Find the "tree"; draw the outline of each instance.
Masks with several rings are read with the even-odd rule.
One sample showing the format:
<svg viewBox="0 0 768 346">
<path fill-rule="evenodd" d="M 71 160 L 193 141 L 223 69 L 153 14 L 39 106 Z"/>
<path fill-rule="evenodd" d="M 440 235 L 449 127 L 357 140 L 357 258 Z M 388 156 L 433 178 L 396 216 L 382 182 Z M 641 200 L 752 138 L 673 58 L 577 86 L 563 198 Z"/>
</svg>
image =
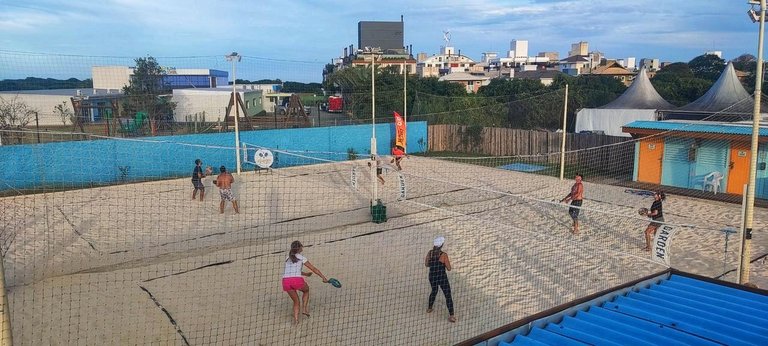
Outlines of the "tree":
<svg viewBox="0 0 768 346">
<path fill-rule="evenodd" d="M 36 111 L 30 107 L 16 96 L 11 99 L 7 100 L 0 96 L 0 130 L 4 130 L 15 129 L 19 130 L 28 125 Z M 22 142 L 22 137 L 20 132 L 15 134 L 19 144 Z"/>
<path fill-rule="evenodd" d="M 680 78 L 693 78 L 694 74 L 688 64 L 683 62 L 677 62 L 667 65 L 662 68 L 655 74 L 654 78 L 668 78 L 672 76 Z"/>
<path fill-rule="evenodd" d="M 61 104 L 54 106 L 54 114 L 58 115 L 62 121 L 63 125 L 66 125 L 68 121 L 73 124 L 75 123 L 74 112 L 70 110 L 66 102 L 62 102 Z"/>
<path fill-rule="evenodd" d="M 695 58 L 688 63 L 688 65 L 692 72 L 694 77 L 713 81 L 717 80 L 722 72 L 725 68 L 725 60 L 724 60 L 717 56 L 712 54 L 705 54 Z"/>
<path fill-rule="evenodd" d="M 130 116 L 134 116 L 138 112 L 144 112 L 149 120 L 151 132 L 153 136 L 157 134 L 157 130 L 163 125 L 165 125 L 173 119 L 173 114 L 176 104 L 170 101 L 172 91 L 170 87 L 164 80 L 165 71 L 157 62 L 154 57 L 150 57 L 144 58 L 139 58 L 135 59 L 136 65 L 128 85 L 123 88 L 125 96 L 123 103 L 123 108 Z"/>
<path fill-rule="evenodd" d="M 701 97 L 713 84 L 714 80 L 697 77 L 693 71 L 687 63 L 679 62 L 664 66 L 650 81 L 658 93 L 666 100 L 674 105 L 681 106 L 689 103 Z M 717 62 L 715 59 L 707 58 L 713 61 Z M 717 73 L 717 77 L 722 71 Z M 711 55 L 711 57 L 718 58 L 715 56 Z"/>
<path fill-rule="evenodd" d="M 741 71 L 747 73 L 747 74 L 741 81 L 746 90 L 751 94 L 754 92 L 755 82 L 755 77 L 757 61 L 756 57 L 754 55 L 745 53 L 736 58 L 731 61 L 733 65 L 736 70 Z"/>
</svg>

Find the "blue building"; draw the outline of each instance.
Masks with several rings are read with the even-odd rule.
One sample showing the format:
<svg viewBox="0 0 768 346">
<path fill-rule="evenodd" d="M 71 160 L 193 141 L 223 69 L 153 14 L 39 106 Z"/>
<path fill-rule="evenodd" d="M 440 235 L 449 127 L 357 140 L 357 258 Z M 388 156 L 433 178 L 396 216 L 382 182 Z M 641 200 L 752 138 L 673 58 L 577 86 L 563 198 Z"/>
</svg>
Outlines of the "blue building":
<svg viewBox="0 0 768 346">
<path fill-rule="evenodd" d="M 744 123 L 731 123 L 700 121 L 634 121 L 624 126 L 623 131 L 639 139 L 635 144 L 635 153 L 633 181 L 708 191 L 715 193 L 728 193 L 739 195 L 743 194 L 743 186 L 747 183 L 751 156 L 751 143 L 752 125 Z M 768 128 L 762 126 L 759 131 L 759 146 L 757 156 L 756 197 L 768 200 L 768 171 L 765 166 L 768 161 Z"/>
<path fill-rule="evenodd" d="M 226 87 L 228 84 L 228 72 L 211 69 L 203 69 L 164 67 L 165 76 L 164 80 L 172 89 L 191 88 L 207 88 Z M 134 68 L 126 66 L 92 66 L 92 72 L 93 84 L 95 89 L 107 89 L 122 90 L 122 88 L 130 83 L 130 79 L 133 74 Z"/>
<path fill-rule="evenodd" d="M 171 68 L 166 71 L 166 74 L 163 79 L 165 83 L 174 89 L 187 88 L 214 88 L 228 85 L 228 72 L 224 71 L 209 69 L 179 69 Z"/>
</svg>

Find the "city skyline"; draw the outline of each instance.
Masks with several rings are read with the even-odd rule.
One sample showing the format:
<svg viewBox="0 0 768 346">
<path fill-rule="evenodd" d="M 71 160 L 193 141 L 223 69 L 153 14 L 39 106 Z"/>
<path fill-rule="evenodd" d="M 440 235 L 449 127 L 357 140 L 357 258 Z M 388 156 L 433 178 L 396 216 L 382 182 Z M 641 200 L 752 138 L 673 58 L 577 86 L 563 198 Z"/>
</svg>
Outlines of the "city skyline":
<svg viewBox="0 0 768 346">
<path fill-rule="evenodd" d="M 663 61 L 687 61 L 707 51 L 722 51 L 724 59 L 729 60 L 745 53 L 756 55 L 758 26 L 750 21 L 746 13 L 750 5 L 713 0 L 701 1 L 689 7 L 657 1 L 636 1 L 629 3 L 578 0 L 476 1 L 469 4 L 457 1 L 445 1 L 433 6 L 394 0 L 381 4 L 365 4 L 340 1 L 327 1 L 320 4 L 308 1 L 293 1 L 291 5 L 271 0 L 263 1 L 256 5 L 240 1 L 214 3 L 170 0 L 160 4 L 146 0 L 111 0 L 100 2 L 39 0 L 33 3 L 16 0 L 8 0 L 0 4 L 0 53 L 34 52 L 72 57 L 89 57 L 96 64 L 120 63 L 130 64 L 132 57 L 155 56 L 163 63 L 180 67 L 205 67 L 229 71 L 229 65 L 222 56 L 234 50 L 250 59 L 255 64 L 252 70 L 244 65 L 242 78 L 264 77 L 259 67 L 287 74 L 283 80 L 319 81 L 322 66 L 341 55 L 344 47 L 357 43 L 357 22 L 362 21 L 398 21 L 404 16 L 404 45 L 413 45 L 413 53 L 437 54 L 443 42 L 443 30 L 451 31 L 451 45 L 477 62 L 484 52 L 495 52 L 505 57 L 511 40 L 528 40 L 530 55 L 553 50 L 565 59 L 572 43 L 587 41 L 590 49 L 602 52 L 609 58 L 657 58 Z M 0 61 L 5 66 L 0 78 L 22 78 L 33 72 L 35 60 L 18 59 L 14 56 Z M 84 77 L 84 69 L 73 66 L 71 71 L 54 71 L 65 74 L 53 78 Z M 281 71 L 288 64 L 299 64 L 299 71 Z M 182 64 L 194 58 L 200 59 L 189 66 Z"/>
</svg>

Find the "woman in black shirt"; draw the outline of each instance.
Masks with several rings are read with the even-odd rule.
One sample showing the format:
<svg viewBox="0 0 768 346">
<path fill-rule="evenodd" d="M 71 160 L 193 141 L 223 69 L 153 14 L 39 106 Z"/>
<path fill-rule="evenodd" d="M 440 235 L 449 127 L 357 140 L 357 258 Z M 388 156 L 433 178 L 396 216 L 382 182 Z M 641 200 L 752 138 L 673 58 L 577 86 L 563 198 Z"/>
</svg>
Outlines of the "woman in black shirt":
<svg viewBox="0 0 768 346">
<path fill-rule="evenodd" d="M 659 226 L 664 222 L 662 201 L 666 199 L 665 193 L 661 191 L 654 193 L 654 201 L 650 209 L 646 214 L 646 216 L 651 217 L 652 221 L 647 227 L 645 231 L 645 235 L 646 245 L 644 249 L 646 251 L 651 251 L 651 240 Z"/>
</svg>

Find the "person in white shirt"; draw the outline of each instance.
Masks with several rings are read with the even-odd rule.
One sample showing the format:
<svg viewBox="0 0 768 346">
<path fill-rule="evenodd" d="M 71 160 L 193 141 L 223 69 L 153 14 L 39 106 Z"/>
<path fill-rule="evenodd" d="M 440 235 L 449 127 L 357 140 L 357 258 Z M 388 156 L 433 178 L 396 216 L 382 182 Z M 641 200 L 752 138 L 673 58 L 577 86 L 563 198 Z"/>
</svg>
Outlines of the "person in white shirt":
<svg viewBox="0 0 768 346">
<path fill-rule="evenodd" d="M 323 283 L 327 283 L 328 279 L 322 274 L 320 270 L 311 264 L 306 257 L 300 254 L 303 250 L 303 246 L 301 242 L 297 240 L 292 242 L 288 257 L 285 261 L 285 268 L 282 280 L 282 284 L 283 290 L 287 292 L 293 303 L 293 312 L 294 324 L 299 323 L 299 312 L 303 304 L 303 315 L 309 316 L 309 311 L 308 307 L 310 295 L 309 286 L 305 281 L 303 276 L 311 276 L 313 272 L 322 278 Z M 312 272 L 302 272 L 302 268 L 305 264 Z M 302 304 L 299 299 L 297 291 L 302 291 Z"/>
<path fill-rule="evenodd" d="M 379 181 L 382 185 L 386 183 L 383 177 L 383 164 L 380 156 L 378 155 L 372 155 L 371 160 L 375 160 L 376 164 L 376 175 Z M 370 168 L 373 165 L 370 161 L 367 163 Z"/>
</svg>

